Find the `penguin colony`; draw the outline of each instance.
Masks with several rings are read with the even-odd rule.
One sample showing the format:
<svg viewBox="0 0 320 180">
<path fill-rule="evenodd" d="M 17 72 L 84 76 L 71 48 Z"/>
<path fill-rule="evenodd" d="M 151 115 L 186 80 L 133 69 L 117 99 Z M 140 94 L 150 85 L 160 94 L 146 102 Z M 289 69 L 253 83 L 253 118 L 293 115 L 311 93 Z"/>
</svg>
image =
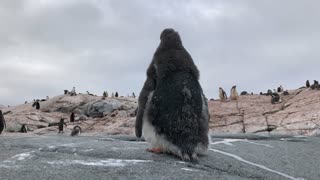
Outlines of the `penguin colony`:
<svg viewBox="0 0 320 180">
<path fill-rule="evenodd" d="M 209 143 L 208 130 L 209 113 L 208 112 L 207 100 L 202 90 L 199 80 L 199 72 L 190 55 L 183 46 L 179 34 L 173 29 L 164 29 L 160 36 L 160 43 L 147 70 L 147 77 L 140 94 L 138 102 L 139 106 L 136 119 L 136 136 L 139 137 L 143 136 L 148 143 L 152 146 L 147 150 L 154 153 L 168 153 L 179 157 L 183 160 L 197 161 L 199 154 L 203 154 L 207 151 Z"/>
</svg>

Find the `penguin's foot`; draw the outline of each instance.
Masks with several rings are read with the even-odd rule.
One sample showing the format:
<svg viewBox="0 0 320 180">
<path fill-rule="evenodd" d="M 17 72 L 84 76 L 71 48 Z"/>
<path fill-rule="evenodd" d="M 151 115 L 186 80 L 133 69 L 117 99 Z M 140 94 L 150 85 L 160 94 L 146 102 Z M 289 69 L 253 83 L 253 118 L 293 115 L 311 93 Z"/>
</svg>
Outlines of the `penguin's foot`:
<svg viewBox="0 0 320 180">
<path fill-rule="evenodd" d="M 191 154 L 187 153 L 183 153 L 180 151 L 179 150 L 178 154 L 174 154 L 179 157 L 184 161 L 189 161 L 198 162 L 199 159 L 198 158 L 197 154 L 195 152 Z"/>
<path fill-rule="evenodd" d="M 164 153 L 165 151 L 161 148 L 148 148 L 147 151 L 158 154 Z"/>
</svg>

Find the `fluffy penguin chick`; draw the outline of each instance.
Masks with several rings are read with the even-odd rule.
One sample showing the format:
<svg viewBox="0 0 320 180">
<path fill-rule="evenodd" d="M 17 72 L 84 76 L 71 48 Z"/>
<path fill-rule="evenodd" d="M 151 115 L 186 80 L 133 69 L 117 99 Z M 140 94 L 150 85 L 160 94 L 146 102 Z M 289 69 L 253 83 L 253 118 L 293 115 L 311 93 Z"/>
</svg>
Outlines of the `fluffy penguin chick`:
<svg viewBox="0 0 320 180">
<path fill-rule="evenodd" d="M 178 156 L 183 160 L 198 160 L 197 154 L 205 154 L 209 146 L 208 125 L 209 117 L 207 101 L 199 82 L 199 72 L 191 57 L 183 46 L 178 32 L 172 29 L 165 29 L 161 34 L 160 38 L 161 42 L 154 55 L 147 72 L 147 79 L 140 94 L 138 113 L 136 121 L 136 135 L 141 137 L 141 127 L 142 129 L 142 134 L 147 142 L 153 147 L 147 150 L 157 153 L 165 152 Z"/>
</svg>

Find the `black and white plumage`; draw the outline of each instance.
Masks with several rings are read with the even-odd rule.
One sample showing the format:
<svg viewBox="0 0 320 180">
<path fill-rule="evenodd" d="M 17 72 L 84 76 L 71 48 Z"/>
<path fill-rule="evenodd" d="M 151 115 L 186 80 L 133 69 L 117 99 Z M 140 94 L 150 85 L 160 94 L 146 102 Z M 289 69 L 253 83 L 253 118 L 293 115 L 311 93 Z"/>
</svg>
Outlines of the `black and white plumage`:
<svg viewBox="0 0 320 180">
<path fill-rule="evenodd" d="M 145 140 L 151 144 L 154 149 L 161 149 L 161 151 L 171 153 L 178 156 L 184 160 L 197 160 L 197 154 L 204 154 L 209 146 L 208 127 L 209 116 L 208 109 L 207 100 L 203 93 L 202 89 L 199 82 L 199 72 L 191 57 L 182 44 L 179 34 L 172 29 L 165 29 L 160 36 L 161 42 L 154 55 L 151 63 L 147 71 L 147 77 L 139 97 L 139 106 L 136 121 L 136 133 L 137 137 L 144 136 Z"/>
<path fill-rule="evenodd" d="M 233 100 L 237 100 L 238 98 L 238 93 L 236 89 L 236 86 L 233 86 L 231 89 L 230 95 L 230 99 Z"/>
<path fill-rule="evenodd" d="M 277 103 L 281 101 L 280 96 L 278 93 L 273 93 L 271 96 L 271 103 L 273 104 Z"/>
<path fill-rule="evenodd" d="M 228 100 L 227 99 L 227 95 L 225 91 L 224 91 L 222 87 L 219 87 L 219 95 L 220 101 Z"/>
<path fill-rule="evenodd" d="M 73 131 L 72 129 L 71 136 L 73 136 L 80 135 L 82 130 L 80 126 L 76 125 L 75 127 L 74 125 Z"/>
<path fill-rule="evenodd" d="M 0 135 L 5 128 L 6 128 L 6 123 L 2 112 L 0 109 Z"/>
<path fill-rule="evenodd" d="M 23 124 L 20 130 L 21 133 L 27 133 L 28 132 L 28 128 L 26 124 Z"/>
</svg>

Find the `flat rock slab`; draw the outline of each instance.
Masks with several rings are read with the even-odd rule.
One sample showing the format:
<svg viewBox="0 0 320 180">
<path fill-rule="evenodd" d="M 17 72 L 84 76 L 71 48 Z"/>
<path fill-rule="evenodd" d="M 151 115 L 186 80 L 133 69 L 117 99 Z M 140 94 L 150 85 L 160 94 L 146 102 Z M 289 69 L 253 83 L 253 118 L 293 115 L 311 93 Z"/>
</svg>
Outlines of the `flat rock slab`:
<svg viewBox="0 0 320 180">
<path fill-rule="evenodd" d="M 53 136 L 31 136 L 27 137 L 15 136 L 0 136 L 0 180 L 31 179 L 295 179 L 299 180 L 303 179 L 314 180 L 320 179 L 320 137 L 271 137 L 270 139 L 264 136 L 263 138 L 234 136 L 213 136 L 208 155 L 200 157 L 199 163 L 184 162 L 172 156 L 164 154 L 153 154 L 146 151 L 148 144 L 142 140 L 129 136 L 101 136 L 97 137 L 87 136 L 72 137 L 65 135 Z"/>
</svg>

